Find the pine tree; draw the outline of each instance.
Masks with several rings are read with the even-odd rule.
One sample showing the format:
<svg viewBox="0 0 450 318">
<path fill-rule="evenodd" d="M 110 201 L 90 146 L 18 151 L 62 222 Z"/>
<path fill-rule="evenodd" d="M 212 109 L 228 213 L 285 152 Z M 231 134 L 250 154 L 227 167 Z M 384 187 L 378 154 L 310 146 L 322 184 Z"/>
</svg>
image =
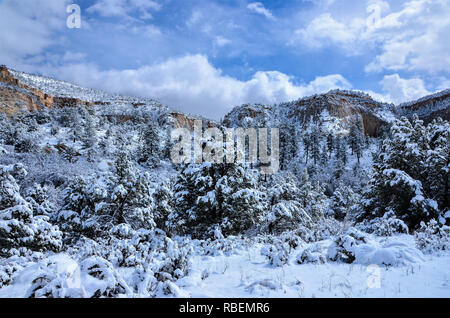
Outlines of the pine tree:
<svg viewBox="0 0 450 318">
<path fill-rule="evenodd" d="M 425 163 L 426 167 L 426 170 L 424 174 L 426 177 L 423 183 L 424 186 L 430 194 L 430 197 L 434 198 L 443 211 L 448 210 L 450 206 L 450 184 L 449 180 L 450 170 L 450 124 L 440 118 L 439 118 L 428 125 L 427 129 L 428 143 L 430 148 L 426 155 Z"/>
<path fill-rule="evenodd" d="M 341 182 L 338 187 L 333 194 L 331 199 L 331 203 L 330 210 L 332 211 L 333 215 L 336 219 L 341 221 L 345 219 L 347 215 L 354 215 L 357 211 L 357 205 L 360 199 L 358 195 L 353 191 L 351 187 L 345 185 Z"/>
<path fill-rule="evenodd" d="M 319 127 L 315 125 L 312 130 L 311 135 L 311 155 L 314 161 L 314 166 L 315 164 L 316 166 L 320 159 L 321 143 L 321 132 Z"/>
<path fill-rule="evenodd" d="M 62 230 L 70 237 L 79 237 L 82 235 L 92 238 L 99 237 L 106 233 L 110 225 L 110 218 L 104 216 L 109 216 L 108 203 L 109 194 L 105 182 L 99 175 L 89 179 L 79 176 L 74 179 L 64 192 L 63 203 L 62 209 L 57 214 L 55 219 L 60 225 Z"/>
<path fill-rule="evenodd" d="M 304 145 L 306 164 L 308 164 L 309 156 L 312 144 L 311 135 L 311 134 L 306 132 L 303 136 L 302 141 Z"/>
<path fill-rule="evenodd" d="M 114 165 L 114 173 L 110 176 L 109 180 L 111 191 L 111 198 L 110 207 L 113 224 L 127 223 L 136 229 L 142 228 L 151 229 L 155 226 L 153 215 L 153 200 L 150 194 L 150 183 L 148 173 L 140 173 L 133 165 L 126 153 L 122 152 L 117 155 Z"/>
<path fill-rule="evenodd" d="M 166 230 L 167 223 L 169 215 L 173 213 L 174 209 L 173 205 L 174 195 L 172 189 L 173 185 L 169 182 L 159 185 L 153 194 L 153 198 L 155 203 L 154 215 L 156 226 L 160 229 Z"/>
<path fill-rule="evenodd" d="M 97 133 L 95 129 L 95 125 L 92 116 L 88 113 L 85 121 L 82 127 L 83 133 L 81 138 L 82 140 L 83 145 L 83 149 L 91 149 L 96 147 L 98 141 L 97 134 Z"/>
<path fill-rule="evenodd" d="M 313 222 L 317 222 L 321 221 L 324 217 L 327 206 L 327 198 L 324 193 L 325 191 L 324 187 L 317 182 L 313 184 L 309 181 L 309 173 L 306 168 L 303 172 L 301 180 L 302 180 L 302 184 L 298 192 L 299 200 L 303 209 Z"/>
<path fill-rule="evenodd" d="M 385 140 L 380 153 L 373 166 L 372 178 L 368 190 L 365 194 L 366 199 L 364 203 L 365 211 L 359 219 L 381 217 L 387 212 L 392 210 L 397 218 L 405 222 L 410 229 L 417 229 L 421 221 L 428 221 L 439 216 L 438 205 L 434 198 L 436 194 L 431 192 L 428 186 L 430 180 L 429 176 L 436 168 L 427 165 L 427 158 L 431 158 L 430 134 L 423 125 L 423 122 L 415 115 L 411 123 L 404 117 L 396 121 L 390 130 L 391 138 Z"/>
<path fill-rule="evenodd" d="M 327 137 L 327 147 L 329 155 L 329 158 L 331 158 L 335 147 L 335 138 L 333 134 L 331 133 L 329 133 Z"/>
<path fill-rule="evenodd" d="M 265 224 L 269 233 L 280 233 L 284 231 L 297 229 L 301 225 L 308 224 L 311 220 L 310 216 L 304 210 L 299 200 L 298 194 L 300 192 L 296 185 L 297 181 L 294 175 L 289 174 L 283 175 L 279 174 L 272 177 L 267 188 L 269 207 L 269 212 L 266 217 Z"/>
<path fill-rule="evenodd" d="M 181 234 L 190 234 L 196 237 L 211 237 L 218 226 L 224 235 L 232 235 L 240 233 L 258 224 L 265 209 L 265 201 L 264 194 L 257 189 L 256 178 L 248 167 L 238 164 L 216 164 L 204 163 L 202 164 L 192 164 L 184 166 L 178 177 L 175 187 L 175 211 L 169 216 L 168 223 L 170 228 Z"/>
<path fill-rule="evenodd" d="M 140 138 L 140 147 L 138 153 L 138 162 L 143 163 L 152 167 L 156 166 L 160 161 L 162 153 L 161 148 L 161 142 L 158 130 L 156 126 L 152 122 L 148 122 L 145 128 L 143 128 Z"/>
<path fill-rule="evenodd" d="M 365 141 L 363 132 L 362 123 L 359 117 L 352 125 L 351 124 L 348 140 L 350 147 L 352 150 L 352 156 L 354 153 L 357 157 L 358 162 L 359 164 L 360 160 Z"/>
<path fill-rule="evenodd" d="M 345 143 L 341 137 L 340 137 L 336 139 L 336 159 L 341 162 L 344 166 L 346 165 L 348 161 L 346 144 Z"/>
<path fill-rule="evenodd" d="M 0 166 L 0 254 L 6 254 L 8 249 L 15 248 L 24 247 L 34 251 L 45 251 L 50 250 L 55 251 L 59 251 L 62 245 L 62 234 L 57 227 L 48 223 L 48 217 L 44 216 L 34 216 L 32 206 L 20 195 L 20 188 L 17 182 L 16 178 L 21 178 L 25 176 L 27 172 L 22 165 L 18 164 L 11 166 Z"/>
<path fill-rule="evenodd" d="M 296 157 L 298 149 L 297 138 L 297 132 L 294 125 L 284 123 L 280 125 L 280 166 L 281 170 L 285 170 L 287 168 L 287 164 L 289 163 Z"/>
</svg>

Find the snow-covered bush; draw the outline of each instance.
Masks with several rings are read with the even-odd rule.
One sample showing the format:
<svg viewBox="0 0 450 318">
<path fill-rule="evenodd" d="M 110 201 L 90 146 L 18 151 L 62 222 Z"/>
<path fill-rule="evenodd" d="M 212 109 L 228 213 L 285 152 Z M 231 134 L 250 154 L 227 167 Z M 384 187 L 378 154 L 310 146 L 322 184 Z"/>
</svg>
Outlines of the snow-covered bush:
<svg viewBox="0 0 450 318">
<path fill-rule="evenodd" d="M 347 263 L 353 263 L 355 259 L 355 255 L 354 246 L 362 244 L 369 242 L 368 241 L 367 235 L 361 232 L 354 228 L 351 228 L 343 235 L 338 236 L 333 243 L 329 246 L 327 254 L 327 258 L 332 261 L 335 261 Z"/>
<path fill-rule="evenodd" d="M 295 235 L 296 235 L 306 242 L 316 242 L 324 240 L 329 239 L 346 231 L 350 225 L 344 222 L 340 222 L 333 218 L 325 218 L 320 222 L 314 223 L 309 227 L 300 227 L 294 231 Z"/>
<path fill-rule="evenodd" d="M 39 184 L 34 184 L 27 192 L 26 201 L 28 201 L 32 207 L 34 215 L 42 215 L 52 217 L 56 209 L 50 201 L 49 203 L 49 188 L 46 186 L 42 186 Z"/>
<path fill-rule="evenodd" d="M 384 141 L 381 151 L 375 159 L 371 181 L 365 194 L 364 211 L 359 217 L 359 221 L 381 217 L 388 211 L 393 211 L 396 217 L 406 223 L 411 231 L 417 229 L 422 221 L 428 221 L 439 217 L 439 209 L 448 206 L 448 193 L 444 194 L 448 189 L 448 162 L 443 158 L 448 158 L 448 152 L 450 140 L 450 136 L 448 123 L 436 122 L 426 128 L 421 120 L 415 115 L 411 123 L 407 118 L 396 120 L 390 131 L 392 137 Z"/>
<path fill-rule="evenodd" d="M 213 239 L 209 239 L 201 241 L 200 245 L 203 255 L 214 256 L 219 256 L 221 255 L 230 256 L 238 251 L 236 250 L 243 245 L 243 239 L 235 236 L 229 236 L 226 238 L 220 237 Z"/>
<path fill-rule="evenodd" d="M 92 298 L 111 297 L 116 297 L 119 295 L 125 295 L 130 293 L 131 291 L 129 287 L 126 283 L 115 270 L 112 264 L 106 260 L 100 257 L 96 257 L 92 256 L 82 261 L 80 264 L 82 274 L 83 284 L 87 287 L 85 287 L 87 295 Z"/>
<path fill-rule="evenodd" d="M 2 287 L 10 284 L 11 283 L 13 274 L 17 271 L 20 267 L 19 268 L 12 263 L 6 263 L 8 264 L 0 265 L 0 288 L 2 288 Z"/>
<path fill-rule="evenodd" d="M 450 250 L 450 227 L 445 225 L 440 224 L 434 220 L 432 220 L 426 224 L 423 221 L 419 230 L 415 234 L 415 238 L 417 247 L 425 253 L 429 254 L 438 251 Z"/>
<path fill-rule="evenodd" d="M 156 266 L 153 270 L 158 281 L 174 281 L 187 275 L 190 269 L 191 264 L 189 256 L 192 252 L 191 247 L 185 245 L 180 247 L 177 242 L 174 241 L 167 237 L 164 240 L 164 245 L 162 250 L 163 256 L 163 261 Z"/>
<path fill-rule="evenodd" d="M 313 244 L 304 249 L 297 255 L 296 259 L 296 263 L 299 264 L 313 263 L 314 264 L 322 264 L 326 262 L 326 257 L 324 256 L 320 246 L 317 244 Z"/>
<path fill-rule="evenodd" d="M 81 285 L 82 280 L 80 268 L 74 260 L 64 255 L 55 255 L 36 264 L 26 269 L 21 274 L 21 280 L 31 280 L 29 287 L 25 294 L 25 298 L 73 298 L 88 297 Z"/>
<path fill-rule="evenodd" d="M 15 141 L 14 146 L 14 151 L 18 153 L 31 153 L 37 150 L 39 148 L 38 147 L 36 143 L 32 138 L 28 137 L 20 137 Z"/>
<path fill-rule="evenodd" d="M 216 164 L 204 163 L 199 165 L 191 164 L 184 167 L 178 177 L 175 187 L 175 211 L 169 215 L 167 222 L 169 229 L 179 234 L 191 235 L 196 238 L 205 238 L 212 237 L 218 225 L 225 236 L 239 234 L 257 225 L 261 219 L 265 210 L 265 194 L 258 190 L 254 172 L 245 166 L 237 164 Z"/>
<path fill-rule="evenodd" d="M 279 243 L 264 246 L 261 250 L 261 255 L 262 255 L 266 256 L 269 261 L 269 265 L 276 267 L 280 267 L 288 263 L 290 254 L 291 252 L 291 248 L 287 243 L 281 242 L 277 242 Z"/>
<path fill-rule="evenodd" d="M 270 234 L 275 233 L 279 233 L 297 228 L 301 225 L 305 226 L 310 224 L 312 220 L 305 210 L 299 199 L 299 190 L 296 185 L 296 180 L 295 176 L 289 174 L 285 176 L 280 174 L 278 175 L 272 176 L 269 183 L 270 185 L 266 190 L 269 203 L 269 211 L 265 217 L 264 226 Z"/>
<path fill-rule="evenodd" d="M 372 233 L 376 235 L 385 237 L 390 236 L 397 234 L 408 234 L 409 230 L 406 224 L 402 220 L 398 219 L 392 211 L 386 212 L 384 216 L 380 218 L 376 218 L 362 223 L 357 227 L 368 233 Z"/>
<path fill-rule="evenodd" d="M 0 246 L 3 251 L 13 248 L 25 247 L 35 251 L 44 251 L 48 250 L 59 251 L 62 246 L 62 234 L 57 227 L 50 224 L 48 216 L 34 216 L 32 206 L 21 196 L 19 186 L 15 178 L 25 177 L 27 172 L 21 164 L 17 164 L 12 166 L 0 166 Z"/>
<path fill-rule="evenodd" d="M 344 220 L 348 214 L 349 218 L 354 215 L 358 211 L 360 199 L 360 196 L 353 191 L 351 187 L 347 186 L 341 182 L 338 187 L 333 194 L 331 200 L 330 209 L 331 215 L 338 220 Z"/>
<path fill-rule="evenodd" d="M 414 245 L 411 241 L 401 236 L 387 237 L 380 241 L 375 240 L 371 235 L 361 232 L 352 227 L 346 234 L 338 237 L 329 247 L 327 253 L 327 258 L 332 261 L 368 265 L 372 264 L 388 266 L 401 266 L 424 261 L 423 255 Z"/>
</svg>

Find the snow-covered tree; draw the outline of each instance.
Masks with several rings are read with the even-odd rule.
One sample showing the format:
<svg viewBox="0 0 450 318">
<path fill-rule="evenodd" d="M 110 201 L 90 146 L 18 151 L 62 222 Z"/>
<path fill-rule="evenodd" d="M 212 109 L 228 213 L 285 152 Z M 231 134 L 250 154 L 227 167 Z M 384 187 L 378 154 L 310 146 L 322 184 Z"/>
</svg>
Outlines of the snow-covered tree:
<svg viewBox="0 0 450 318">
<path fill-rule="evenodd" d="M 216 164 L 204 163 L 187 165 L 182 169 L 175 186 L 175 211 L 169 216 L 168 223 L 170 227 L 179 233 L 191 234 L 195 237 L 212 236 L 218 225 L 224 235 L 238 234 L 258 224 L 265 209 L 265 201 L 264 194 L 258 190 L 255 177 L 252 171 L 245 166 L 237 164 Z"/>
<path fill-rule="evenodd" d="M 297 180 L 293 175 L 289 174 L 283 175 L 279 174 L 272 177 L 266 190 L 269 203 L 269 213 L 267 214 L 264 226 L 266 226 L 269 233 L 280 233 L 284 231 L 297 229 L 301 225 L 306 225 L 311 221 L 311 217 L 306 213 L 299 199 L 298 195 L 300 191 L 297 187 Z"/>
<path fill-rule="evenodd" d="M 437 196 L 427 185 L 432 183 L 430 178 L 436 170 L 442 171 L 443 165 L 436 167 L 428 165 L 432 151 L 429 135 L 439 135 L 438 129 L 428 132 L 422 121 L 415 115 L 412 122 L 403 117 L 395 122 L 390 131 L 392 137 L 385 140 L 380 153 L 373 166 L 373 174 L 367 191 L 365 195 L 366 199 L 364 203 L 365 211 L 359 219 L 381 217 L 388 211 L 393 211 L 397 217 L 405 222 L 410 229 L 416 229 L 422 221 L 428 221 L 439 216 L 438 203 L 433 199 Z M 441 187 L 445 188 L 444 178 L 440 178 L 441 182 Z"/>
<path fill-rule="evenodd" d="M 52 216 L 56 209 L 53 204 L 49 202 L 49 188 L 46 186 L 42 186 L 39 184 L 35 184 L 25 193 L 27 194 L 26 199 L 30 204 L 32 206 L 34 215 L 44 215 L 49 217 L 53 217 Z"/>
<path fill-rule="evenodd" d="M 164 230 L 166 229 L 166 223 L 170 214 L 173 213 L 174 209 L 173 205 L 174 201 L 174 197 L 173 188 L 172 182 L 165 182 L 167 183 L 160 184 L 157 188 L 153 194 L 153 198 L 155 203 L 154 214 L 155 222 L 157 227 Z"/>
<path fill-rule="evenodd" d="M 34 251 L 44 251 L 48 250 L 59 251 L 62 245 L 62 234 L 57 227 L 48 223 L 48 217 L 44 216 L 34 216 L 32 206 L 20 195 L 20 188 L 17 182 L 16 178 L 23 178 L 27 172 L 21 164 L 9 166 L 0 165 L 0 254 L 6 253 L 8 249 L 15 248 L 24 247 Z"/>
<path fill-rule="evenodd" d="M 114 171 L 109 180 L 111 191 L 111 200 L 109 203 L 109 208 L 114 224 L 127 223 L 131 225 L 136 229 L 143 228 L 151 229 L 155 226 L 153 215 L 153 200 L 150 191 L 150 182 L 148 174 L 138 171 L 131 161 L 126 153 L 122 152 L 118 156 L 114 164 Z"/>
<path fill-rule="evenodd" d="M 314 165 L 315 165 L 319 162 L 321 153 L 321 132 L 320 128 L 316 125 L 314 125 L 312 129 L 311 136 L 311 157 L 312 157 L 314 161 Z"/>
<path fill-rule="evenodd" d="M 364 146 L 365 141 L 363 129 L 361 119 L 357 118 L 355 122 L 350 126 L 350 132 L 348 137 L 348 141 L 349 145 L 352 150 L 352 155 L 355 154 L 359 163 L 362 155 L 362 151 Z"/>
<path fill-rule="evenodd" d="M 436 200 L 440 208 L 444 211 L 450 209 L 450 182 L 449 178 L 450 174 L 450 123 L 439 118 L 427 126 L 427 139 L 430 149 L 427 151 L 425 160 L 426 170 L 424 174 L 426 177 L 423 181 L 424 186 L 430 194 L 430 196 Z"/>
<path fill-rule="evenodd" d="M 280 166 L 281 170 L 285 170 L 290 162 L 296 157 L 298 149 L 298 139 L 296 127 L 291 124 L 286 123 L 282 123 L 279 127 L 280 137 Z"/>
<path fill-rule="evenodd" d="M 313 222 L 317 222 L 323 219 L 327 208 L 327 198 L 324 193 L 326 189 L 318 182 L 311 183 L 309 180 L 309 174 L 307 168 L 303 172 L 301 180 L 302 180 L 302 184 L 299 190 L 298 194 L 301 205 L 304 210 L 311 218 Z"/>
<path fill-rule="evenodd" d="M 140 140 L 140 144 L 138 152 L 138 162 L 153 167 L 157 165 L 160 161 L 162 153 L 161 146 L 161 139 L 156 125 L 150 121 L 143 125 L 146 125 L 142 129 Z"/>
<path fill-rule="evenodd" d="M 344 220 L 348 214 L 350 216 L 357 212 L 358 204 L 360 200 L 359 195 L 354 192 L 351 187 L 347 186 L 341 182 L 336 190 L 335 190 L 331 199 L 330 209 L 334 217 L 338 220 Z"/>
<path fill-rule="evenodd" d="M 335 138 L 333 134 L 331 133 L 330 132 L 327 136 L 327 148 L 329 155 L 330 159 L 332 156 L 332 154 L 334 150 L 335 146 Z"/>
</svg>

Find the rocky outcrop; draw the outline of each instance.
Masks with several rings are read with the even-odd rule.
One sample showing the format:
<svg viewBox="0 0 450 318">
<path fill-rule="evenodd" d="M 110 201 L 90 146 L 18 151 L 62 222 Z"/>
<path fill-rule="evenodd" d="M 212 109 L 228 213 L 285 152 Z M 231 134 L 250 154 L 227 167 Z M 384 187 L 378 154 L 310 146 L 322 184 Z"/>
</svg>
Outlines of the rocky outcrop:
<svg viewBox="0 0 450 318">
<path fill-rule="evenodd" d="M 397 109 L 393 104 L 386 104 L 375 101 L 369 95 L 354 91 L 333 90 L 327 93 L 304 98 L 288 103 L 284 103 L 270 107 L 258 104 L 240 106 L 235 108 L 224 117 L 222 124 L 227 127 L 256 127 L 279 126 L 284 124 L 303 125 L 310 122 L 320 122 L 325 125 L 327 121 L 336 126 L 336 120 L 342 132 L 357 120 L 361 121 L 365 134 L 369 136 L 377 136 L 382 128 L 387 125 L 395 118 L 401 115 L 411 117 L 416 114 L 427 123 L 437 117 L 441 117 L 446 120 L 450 120 L 450 90 L 431 95 L 410 103 L 400 105 Z M 0 112 L 10 115 L 22 112 L 39 110 L 45 107 L 50 108 L 107 106 L 115 104 L 128 104 L 135 108 L 144 107 L 149 104 L 148 100 L 118 96 L 111 97 L 106 93 L 98 91 L 92 92 L 88 89 L 82 88 L 68 83 L 9 70 L 4 66 L 0 66 Z M 218 123 L 201 117 L 173 111 L 164 111 L 163 114 L 172 127 L 193 129 L 195 120 L 203 120 L 204 127 L 217 127 Z M 119 121 L 129 121 L 134 115 L 106 114 L 106 116 L 116 116 Z M 160 103 L 156 103 L 158 111 L 164 108 Z M 89 94 L 89 101 L 83 100 Z M 62 87 L 66 88 L 64 92 L 60 92 Z M 57 96 L 59 91 L 62 96 Z M 39 89 L 45 90 L 47 94 Z"/>
<path fill-rule="evenodd" d="M 368 95 L 352 91 L 333 90 L 326 94 L 318 95 L 309 98 L 305 98 L 298 101 L 287 110 L 287 117 L 294 118 L 303 123 L 314 121 L 318 121 L 326 115 L 340 119 L 347 127 L 353 122 L 358 120 L 362 121 L 362 125 L 364 130 L 365 135 L 374 137 L 378 135 L 381 129 L 387 122 L 378 115 L 377 111 L 386 110 L 391 112 L 395 111 L 394 106 L 377 102 Z"/>
<path fill-rule="evenodd" d="M 219 124 L 211 120 L 206 119 L 199 117 L 189 115 L 179 112 L 171 112 L 170 115 L 172 126 L 172 127 L 177 128 L 187 128 L 188 130 L 193 131 L 194 129 L 195 121 L 200 120 L 202 120 L 204 127 L 208 128 L 217 127 L 218 125 Z"/>
<path fill-rule="evenodd" d="M 255 105 L 245 105 L 237 107 L 224 117 L 223 125 L 231 127 L 240 126 L 246 127 L 249 126 L 255 127 L 272 126 L 277 126 L 286 124 L 291 125 L 303 126 L 307 123 L 314 122 L 318 122 L 325 125 L 327 121 L 337 120 L 343 130 L 348 129 L 352 122 L 359 120 L 362 124 L 365 134 L 369 136 L 377 136 L 380 132 L 383 126 L 387 125 L 388 121 L 379 114 L 385 112 L 394 115 L 395 111 L 394 105 L 380 103 L 375 101 L 368 95 L 353 91 L 349 91 L 333 90 L 326 94 L 316 95 L 298 100 L 294 102 L 284 103 L 270 107 L 257 104 Z"/>
<path fill-rule="evenodd" d="M 21 83 L 18 79 L 14 78 L 5 66 L 0 66 L 0 111 L 1 111 L 9 115 L 13 115 L 25 111 L 38 111 L 45 107 L 50 108 L 75 107 L 91 107 L 97 103 L 82 101 L 83 100 L 67 97 L 54 97 L 44 93 L 39 90 Z"/>
<path fill-rule="evenodd" d="M 79 107 L 108 106 L 113 104 L 109 101 L 85 101 L 79 98 L 54 96 L 44 93 L 38 89 L 24 84 L 19 80 L 13 76 L 11 72 L 4 66 L 0 66 L 0 112 L 12 115 L 22 112 L 33 111 L 38 111 L 45 107 L 50 108 Z M 178 128 L 186 128 L 193 130 L 195 120 L 203 119 L 197 116 L 193 116 L 178 112 L 172 112 L 168 114 L 169 120 L 173 127 Z M 108 119 L 120 122 L 125 122 L 133 119 L 133 115 L 107 114 Z M 130 105 L 134 108 L 144 107 L 147 103 L 138 101 L 133 101 Z M 204 119 L 203 120 L 206 127 L 213 127 L 219 125 L 213 121 Z M 123 98 L 118 98 L 118 103 L 124 103 Z"/>
<path fill-rule="evenodd" d="M 23 84 L 17 79 L 12 76 L 8 69 L 4 66 L 0 66 L 0 105 L 2 112 L 4 112 L 11 115 L 21 111 L 28 111 L 39 110 L 45 107 L 52 107 L 53 103 L 53 97 L 45 94 L 38 90 Z"/>
<path fill-rule="evenodd" d="M 404 116 L 411 118 L 415 113 L 426 123 L 428 123 L 439 117 L 445 120 L 450 121 L 450 89 L 448 89 L 437 93 L 424 97 L 416 101 L 411 102 L 402 104 L 399 107 L 399 113 Z"/>
</svg>

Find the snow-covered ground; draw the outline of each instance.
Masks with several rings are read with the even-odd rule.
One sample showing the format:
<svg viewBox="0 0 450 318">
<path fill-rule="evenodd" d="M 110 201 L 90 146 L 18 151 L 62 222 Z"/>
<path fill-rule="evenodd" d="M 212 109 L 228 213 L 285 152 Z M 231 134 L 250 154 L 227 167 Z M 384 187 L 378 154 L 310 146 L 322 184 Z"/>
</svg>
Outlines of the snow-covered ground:
<svg viewBox="0 0 450 318">
<path fill-rule="evenodd" d="M 277 267 L 270 265 L 267 258 L 261 252 L 267 244 L 263 242 L 259 243 L 246 240 L 224 241 L 220 243 L 211 243 L 215 248 L 205 249 L 203 244 L 198 241 L 191 241 L 194 252 L 191 258 L 191 268 L 188 275 L 176 281 L 170 295 L 159 294 L 158 297 L 193 297 L 197 298 L 218 297 L 222 298 L 281 297 L 295 298 L 302 297 L 450 297 L 450 251 L 445 251 L 431 255 L 423 255 L 415 246 L 414 237 L 409 235 L 400 235 L 388 238 L 370 236 L 370 243 L 360 245 L 355 249 L 356 259 L 353 264 L 334 262 L 327 259 L 325 263 L 307 264 L 297 264 L 297 257 L 303 250 L 314 245 L 317 251 L 326 258 L 330 255 L 332 240 L 326 240 L 311 244 L 302 243 L 295 249 L 290 250 L 288 263 Z M 10 285 L 0 289 L 0 298 L 25 297 L 29 291 L 33 281 L 43 272 L 51 268 L 55 277 L 64 277 L 65 295 L 78 296 L 87 296 L 113 281 L 125 285 L 123 297 L 148 297 L 146 293 L 140 294 L 132 291 L 132 282 L 136 275 L 135 267 L 116 267 L 103 281 L 86 274 L 87 261 L 77 261 L 67 254 L 56 254 L 31 264 L 15 274 Z M 396 265 L 387 266 L 382 263 L 391 263 Z"/>
<path fill-rule="evenodd" d="M 218 297 L 222 298 L 233 297 L 320 297 L 450 297 L 450 252 L 439 256 L 426 256 L 424 261 L 397 267 L 391 267 L 381 266 L 377 267 L 358 264 L 338 264 L 334 263 L 298 265 L 293 261 L 283 267 L 273 267 L 268 265 L 264 257 L 260 255 L 258 249 L 251 249 L 229 257 L 224 256 L 216 257 L 195 257 L 193 274 L 180 282 L 186 284 L 185 289 L 193 297 Z M 200 275 L 205 269 L 211 272 L 210 276 L 203 281 L 199 279 Z M 378 268 L 380 280 L 379 286 L 374 280 Z"/>
</svg>

